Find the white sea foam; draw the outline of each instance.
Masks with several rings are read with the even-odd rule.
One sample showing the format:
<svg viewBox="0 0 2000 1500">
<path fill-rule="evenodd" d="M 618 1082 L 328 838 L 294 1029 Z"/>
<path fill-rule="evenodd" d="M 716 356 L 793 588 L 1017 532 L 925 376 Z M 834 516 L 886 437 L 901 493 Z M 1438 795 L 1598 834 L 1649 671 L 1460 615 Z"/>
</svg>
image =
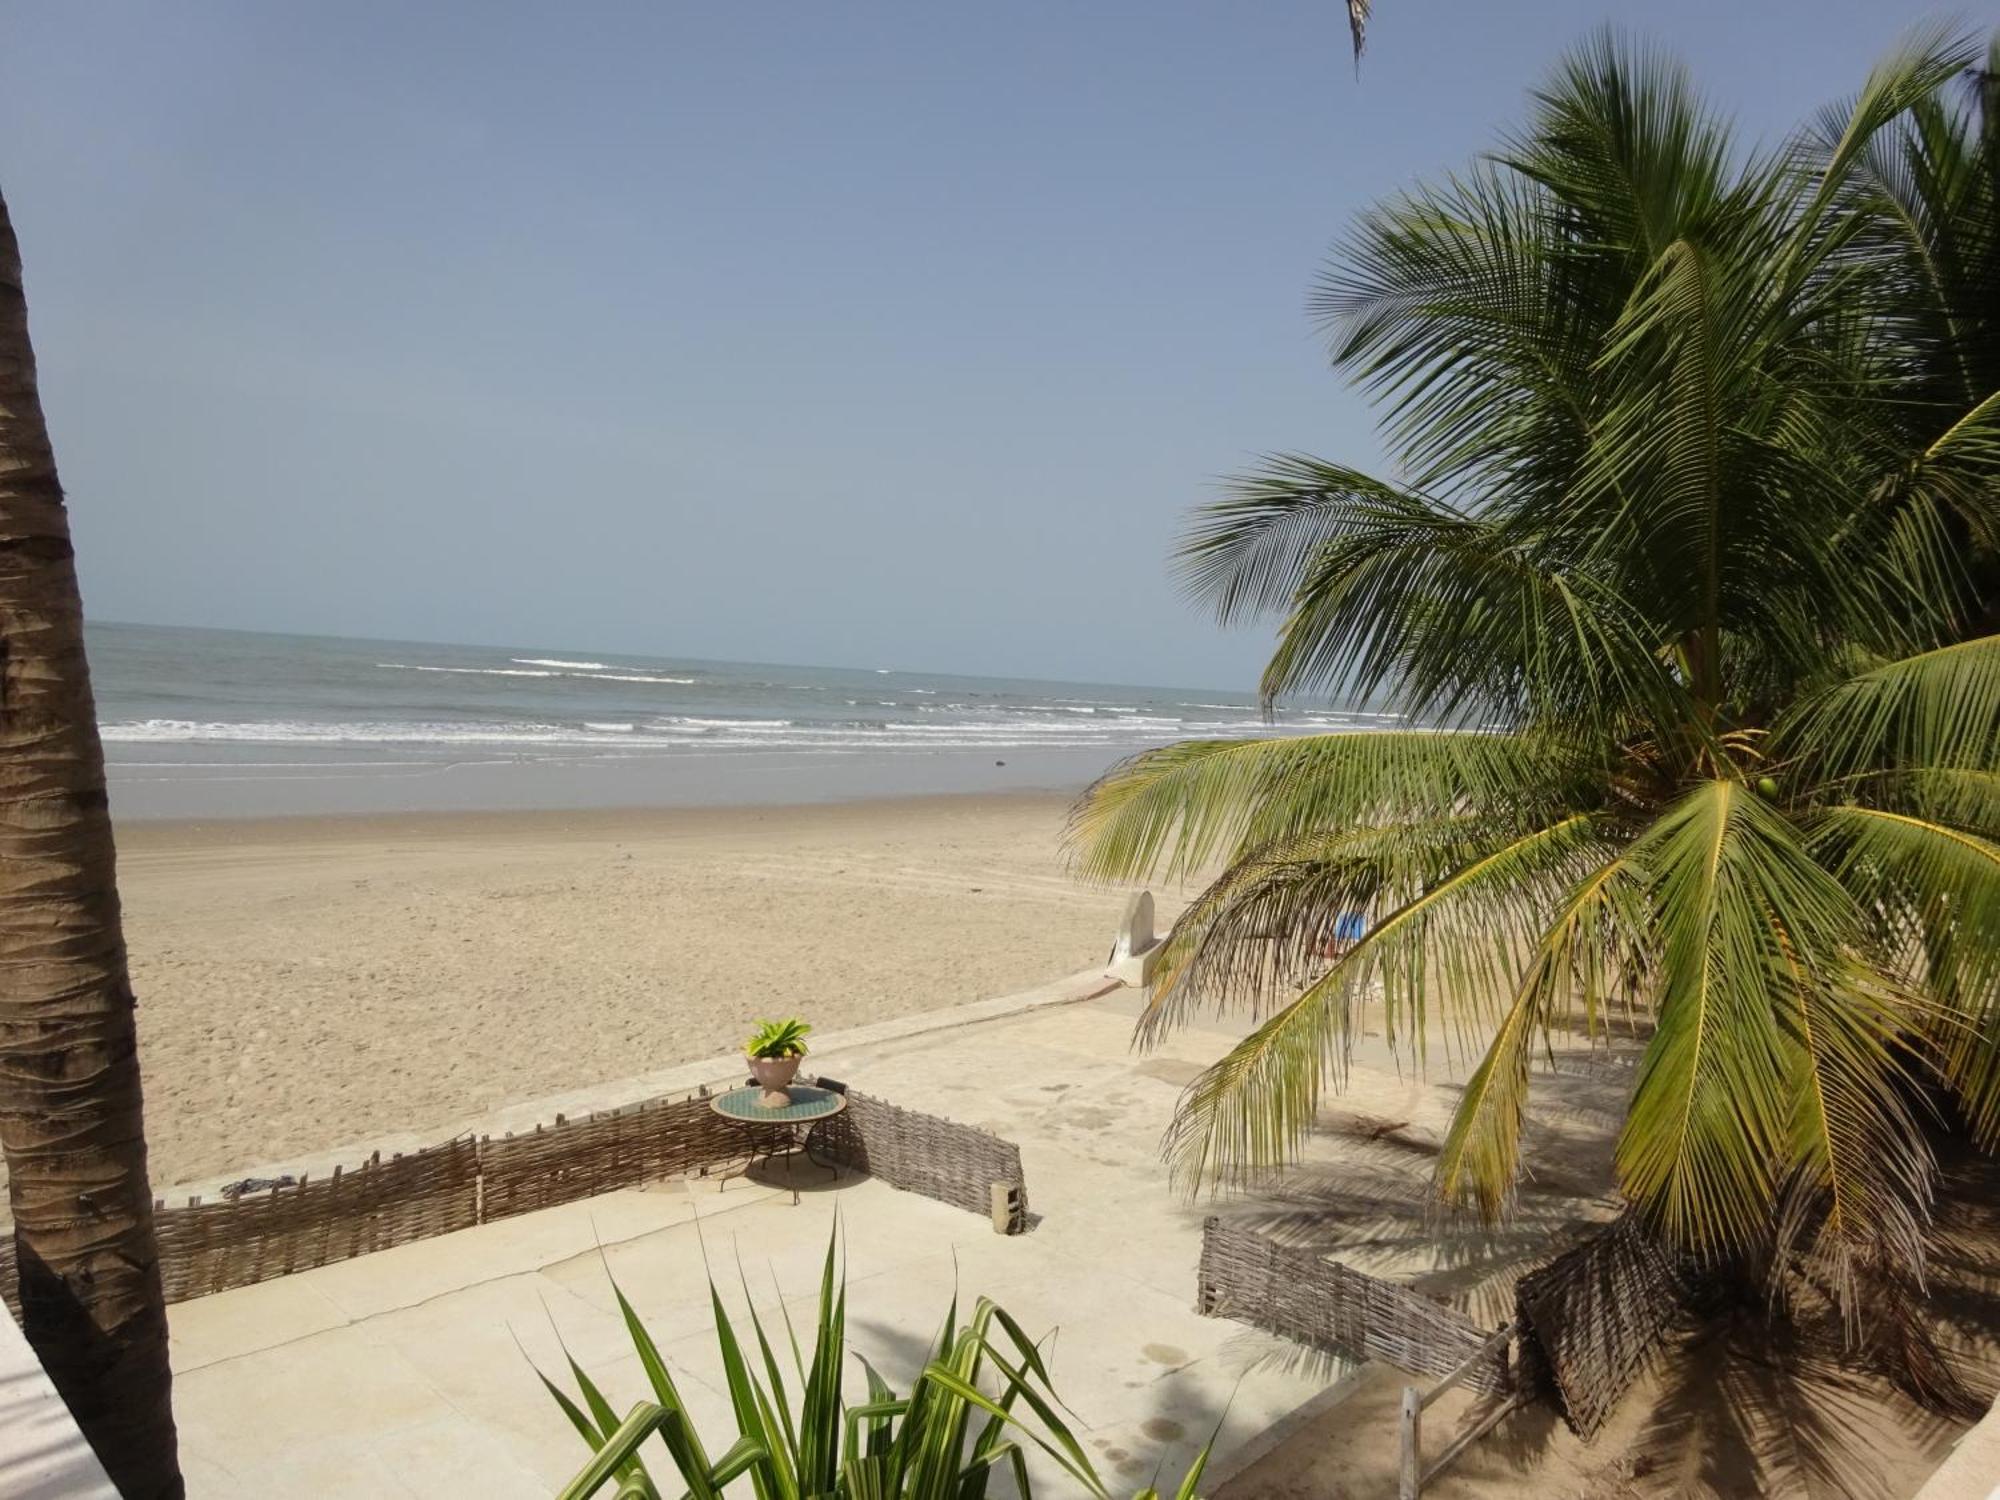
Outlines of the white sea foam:
<svg viewBox="0 0 2000 1500">
<path fill-rule="evenodd" d="M 539 748 L 626 754 L 742 749 L 802 752 L 1134 748 L 1186 739 L 1279 735 L 1363 723 L 1353 716 L 1324 715 L 1277 724 L 1241 719 L 1186 719 L 1132 711 L 1102 715 L 1050 705 L 965 709 L 953 716 L 898 717 L 891 704 L 883 717 L 830 720 L 711 715 L 661 715 L 653 718 L 564 722 L 530 718 L 514 720 L 275 719 L 234 722 L 169 718 L 111 721 L 101 727 L 108 744 L 253 744 L 327 747 L 395 746 L 430 755 L 460 747 L 484 746 L 524 753 Z"/>
<path fill-rule="evenodd" d="M 707 718 L 691 716 L 674 716 L 656 721 L 660 727 L 683 727 L 693 729 L 735 729 L 761 731 L 788 729 L 795 726 L 795 720 L 784 719 Z"/>
<path fill-rule="evenodd" d="M 529 722 L 261 721 L 209 722 L 166 719 L 104 723 L 100 728 L 101 739 L 109 743 L 283 743 L 307 745 L 380 744 L 436 745 L 479 744 L 561 745 L 599 743 L 609 738 L 608 733 L 588 727 Z"/>
<path fill-rule="evenodd" d="M 1137 715 L 1141 712 L 1137 707 L 1097 704 L 1080 706 L 1058 705 L 1053 711 L 1085 715 L 1101 715 L 1105 714 L 1126 715 Z"/>
<path fill-rule="evenodd" d="M 566 675 L 558 671 L 542 669 L 453 667 L 432 665 L 392 663 L 376 663 L 382 669 L 448 674 L 538 678 L 551 678 Z"/>
<path fill-rule="evenodd" d="M 536 667 L 543 667 L 590 672 L 598 672 L 608 670 L 608 664 L 595 662 L 545 658 L 512 658 L 511 661 L 518 665 Z"/>
<path fill-rule="evenodd" d="M 491 676 L 525 678 L 572 678 L 580 681 L 686 685 L 695 683 L 698 679 L 684 676 L 611 673 L 600 664 L 568 663 L 559 671 L 551 664 L 502 668 L 464 667 L 383 662 L 376 665 L 382 669 L 460 675 Z"/>
</svg>

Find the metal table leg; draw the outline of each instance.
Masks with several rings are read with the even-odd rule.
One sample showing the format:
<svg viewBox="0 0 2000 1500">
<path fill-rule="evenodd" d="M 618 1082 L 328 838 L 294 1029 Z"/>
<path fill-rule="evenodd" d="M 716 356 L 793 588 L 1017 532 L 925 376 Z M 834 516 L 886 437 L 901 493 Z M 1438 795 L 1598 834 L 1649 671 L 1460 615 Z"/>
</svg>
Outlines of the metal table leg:
<svg viewBox="0 0 2000 1500">
<path fill-rule="evenodd" d="M 810 1122 L 802 1144 L 802 1149 L 809 1162 L 832 1171 L 836 1182 L 840 1180 L 841 1164 L 834 1160 L 823 1160 L 813 1155 L 812 1144 L 813 1138 L 828 1121 L 824 1119 Z"/>
</svg>

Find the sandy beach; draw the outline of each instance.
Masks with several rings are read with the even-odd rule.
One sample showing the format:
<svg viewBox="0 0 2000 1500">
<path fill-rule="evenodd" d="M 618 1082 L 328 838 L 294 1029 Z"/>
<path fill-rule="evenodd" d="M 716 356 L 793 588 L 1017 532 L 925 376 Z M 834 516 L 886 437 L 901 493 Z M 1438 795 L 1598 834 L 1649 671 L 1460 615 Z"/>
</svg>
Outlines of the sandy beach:
<svg viewBox="0 0 2000 1500">
<path fill-rule="evenodd" d="M 153 1180 L 161 1187 L 393 1131 L 426 1129 L 505 1103 L 726 1052 L 759 1015 L 803 1013 L 822 1031 L 1007 993 L 1082 967 L 1106 954 L 1125 893 L 1077 886 L 1063 872 L 1057 842 L 1068 803 L 1056 795 L 985 795 L 809 806 L 132 823 L 120 828 L 120 871 L 139 1014 Z"/>
</svg>

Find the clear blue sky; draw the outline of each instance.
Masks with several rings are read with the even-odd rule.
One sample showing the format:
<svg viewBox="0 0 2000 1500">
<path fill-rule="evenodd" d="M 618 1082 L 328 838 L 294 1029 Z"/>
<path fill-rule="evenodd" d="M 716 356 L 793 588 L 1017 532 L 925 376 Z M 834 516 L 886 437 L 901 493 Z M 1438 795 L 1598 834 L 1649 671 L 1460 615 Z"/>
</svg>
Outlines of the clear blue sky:
<svg viewBox="0 0 2000 1500">
<path fill-rule="evenodd" d="M 25 248 L 33 323 L 92 614 L 111 619 L 1128 681 L 1247 685 L 1263 653 L 1261 634 L 1221 632 L 1179 600 L 1164 563 L 1183 513 L 1259 451 L 1290 449 L 1378 464 L 1369 410 L 1328 371 L 1302 308 L 1313 270 L 1356 209 L 1487 147 L 1562 49 L 1608 18 L 1676 49 L 1749 134 L 1768 138 L 1858 83 L 1878 53 L 1929 8 L 1853 0 L 1384 0 L 1357 80 L 1339 0 L 926 3 L 239 3 L 10 0 L 0 15 L 0 177 Z"/>
</svg>

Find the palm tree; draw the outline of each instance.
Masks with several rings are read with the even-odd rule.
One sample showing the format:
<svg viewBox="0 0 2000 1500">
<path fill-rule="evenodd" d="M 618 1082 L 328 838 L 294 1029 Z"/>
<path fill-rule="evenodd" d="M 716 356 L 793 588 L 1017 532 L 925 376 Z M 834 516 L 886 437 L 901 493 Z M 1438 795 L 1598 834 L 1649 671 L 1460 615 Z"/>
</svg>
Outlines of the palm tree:
<svg viewBox="0 0 2000 1500">
<path fill-rule="evenodd" d="M 134 1016 L 120 917 L 104 769 L 83 645 L 81 610 L 65 508 L 36 386 L 18 246 L 4 202 L 0 199 L 0 1145 L 7 1161 L 22 1329 L 121 1493 L 132 1497 L 181 1495 L 170 1395 L 166 1321 L 152 1223 Z"/>
<path fill-rule="evenodd" d="M 1402 730 L 1170 745 L 1117 766 L 1077 806 L 1070 838 L 1080 870 L 1102 878 L 1186 877 L 1224 866 L 1172 930 L 1141 1036 L 1151 1039 L 1201 1008 L 1251 1013 L 1256 1029 L 1186 1091 L 1167 1147 L 1186 1186 L 1236 1183 L 1283 1165 L 1311 1129 L 1324 1088 L 1338 1083 L 1363 1006 L 1379 999 L 1391 1037 L 1421 1054 L 1429 1034 L 1471 1037 L 1477 1058 L 1435 1169 L 1439 1194 L 1492 1218 L 1509 1205 L 1537 1037 L 1631 1011 L 1651 1023 L 1614 1159 L 1632 1213 L 1675 1249 L 1715 1262 L 1749 1256 L 1804 1272 L 1854 1313 L 1856 1278 L 1909 1278 L 1919 1266 L 1934 1170 L 1923 1121 L 1941 1093 L 1987 1149 L 2000 1138 L 2000 638 L 1985 633 L 1984 543 L 2000 518 L 2000 403 L 1991 366 L 1968 358 L 1965 381 L 1937 379 L 1962 331 L 1905 299 L 1924 245 L 1951 223 L 1897 238 L 1870 179 L 1902 132 L 1956 133 L 1951 153 L 1992 149 L 1977 114 L 1940 104 L 1971 53 L 1934 33 L 1879 65 L 1838 123 L 1771 153 L 1740 150 L 1674 64 L 1605 36 L 1571 54 L 1536 97 L 1531 121 L 1487 161 L 1369 212 L 1337 253 L 1315 297 L 1336 359 L 1381 401 L 1403 476 L 1391 481 L 1306 457 L 1277 457 L 1199 513 L 1180 554 L 1189 587 L 1226 621 L 1281 615 L 1263 698 L 1329 692 L 1405 715 Z M 1938 307 L 2000 308 L 1991 257 Z M 1366 936 L 1328 963 L 1322 937 L 1347 912 L 1367 914 Z"/>
</svg>

